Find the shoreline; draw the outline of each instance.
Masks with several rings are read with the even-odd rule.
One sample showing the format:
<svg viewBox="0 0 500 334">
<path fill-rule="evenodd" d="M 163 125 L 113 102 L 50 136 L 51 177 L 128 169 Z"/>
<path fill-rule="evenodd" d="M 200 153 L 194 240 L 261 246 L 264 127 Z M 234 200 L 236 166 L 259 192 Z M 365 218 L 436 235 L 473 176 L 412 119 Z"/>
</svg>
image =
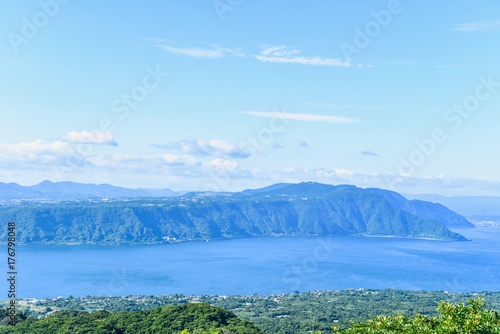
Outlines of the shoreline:
<svg viewBox="0 0 500 334">
<path fill-rule="evenodd" d="M 392 238 L 397 239 L 395 238 L 408 239 L 424 240 L 433 241 L 456 242 L 471 241 L 471 240 L 466 238 L 466 240 L 448 239 L 443 239 L 427 237 L 411 237 L 407 236 L 389 235 L 376 235 L 362 234 L 361 236 L 367 237 L 370 238 Z"/>
<path fill-rule="evenodd" d="M 303 235 L 293 235 L 278 234 L 274 235 L 242 236 L 209 238 L 177 240 L 172 242 L 161 241 L 155 242 L 141 242 L 119 243 L 109 243 L 87 242 L 29 242 L 31 243 L 18 242 L 18 246 L 82 246 L 86 245 L 93 246 L 119 246 L 148 245 L 173 245 L 182 243 L 199 242 L 224 241 L 238 239 L 263 238 L 311 238 L 320 237 L 318 238 L 333 237 L 356 237 L 379 238 L 394 238 L 437 241 L 472 241 L 464 237 L 467 240 L 435 238 L 427 237 L 410 236 L 388 235 L 360 234 L 329 234 L 321 235 L 317 234 Z M 0 242 L 0 245 L 7 245 L 7 242 Z"/>
<path fill-rule="evenodd" d="M 128 299 L 133 298 L 138 299 L 159 298 L 177 298 L 197 300 L 199 298 L 220 298 L 224 299 L 231 298 L 240 298 L 244 299 L 259 298 L 286 297 L 301 295 L 316 294 L 316 295 L 329 294 L 358 293 L 369 293 L 376 294 L 386 292 L 421 293 L 455 295 L 475 295 L 500 294 L 500 290 L 459 291 L 428 290 L 422 289 L 401 289 L 387 288 L 383 289 L 363 288 L 347 288 L 343 289 L 332 289 L 289 292 L 264 294 L 256 294 L 258 293 L 248 294 L 220 295 L 216 294 L 198 294 L 186 295 L 181 293 L 161 294 L 155 295 L 139 294 L 99 296 L 95 295 L 79 296 L 65 296 L 45 297 L 41 298 L 31 297 L 16 298 L 15 301 L 28 302 L 36 302 L 82 300 L 94 299 L 98 300 L 123 299 Z M 8 304 L 11 300 L 0 300 L 0 310 L 4 304 Z"/>
</svg>

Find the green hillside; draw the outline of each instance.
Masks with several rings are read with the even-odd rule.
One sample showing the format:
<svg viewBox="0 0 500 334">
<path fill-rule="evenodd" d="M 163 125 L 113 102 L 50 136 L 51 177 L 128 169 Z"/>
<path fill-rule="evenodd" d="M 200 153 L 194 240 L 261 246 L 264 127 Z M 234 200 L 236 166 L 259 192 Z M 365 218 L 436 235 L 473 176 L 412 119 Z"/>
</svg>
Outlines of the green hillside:
<svg viewBox="0 0 500 334">
<path fill-rule="evenodd" d="M 64 309 L 37 320 L 34 312 L 27 318 L 24 312 L 18 314 L 18 324 L 14 326 L 7 325 L 8 316 L 4 309 L 0 310 L 0 333 L 124 333 L 220 334 L 259 333 L 279 334 L 322 333 L 352 334 L 363 333 L 392 334 L 406 333 L 415 334 L 496 334 L 500 333 L 499 293 L 452 294 L 440 292 L 408 291 L 385 290 L 381 291 L 359 291 L 316 292 L 286 296 L 212 297 L 210 302 L 234 311 L 230 311 L 204 303 L 184 303 L 179 306 L 166 306 L 150 308 L 152 304 L 162 303 L 165 296 L 138 296 L 136 306 L 144 310 L 128 311 L 77 311 L 73 309 L 86 305 L 101 306 L 105 308 L 130 308 L 130 298 L 118 297 L 111 298 L 101 297 L 88 297 L 81 299 L 55 300 L 59 306 L 65 305 Z M 179 295 L 171 295 L 170 302 L 186 300 Z M 210 296 L 193 297 L 197 299 L 206 299 Z M 487 297 L 488 304 L 480 296 Z"/>
<path fill-rule="evenodd" d="M 32 318 L 18 323 L 14 326 L 0 326 L 0 333 L 11 334 L 25 334 L 29 333 L 44 334 L 133 334 L 141 333 L 160 334 L 188 334 L 221 334 L 225 333 L 244 334 L 262 334 L 262 331 L 250 323 L 237 317 L 231 312 L 205 304 L 187 304 L 179 306 L 164 306 L 149 311 L 123 312 L 112 313 L 105 311 L 90 313 L 83 311 L 60 311 L 43 319 L 37 320 Z"/>
<path fill-rule="evenodd" d="M 17 221 L 17 240 L 22 243 L 82 243 L 107 244 L 157 243 L 241 237 L 274 236 L 357 235 L 374 235 L 431 238 L 450 240 L 466 240 L 462 236 L 449 230 L 446 226 L 450 224 L 456 227 L 457 222 L 462 222 L 462 227 L 469 227 L 470 223 L 462 217 L 439 205 L 422 202 L 415 206 L 412 202 L 401 199 L 397 201 L 381 193 L 350 186 L 335 186 L 312 183 L 292 184 L 236 193 L 208 193 L 189 194 L 182 197 L 159 199 L 144 199 L 109 201 L 76 201 L 48 203 L 44 202 L 29 202 L 19 205 L 1 206 L 0 221 Z M 6 240 L 6 231 L 1 231 L 0 240 Z"/>
</svg>

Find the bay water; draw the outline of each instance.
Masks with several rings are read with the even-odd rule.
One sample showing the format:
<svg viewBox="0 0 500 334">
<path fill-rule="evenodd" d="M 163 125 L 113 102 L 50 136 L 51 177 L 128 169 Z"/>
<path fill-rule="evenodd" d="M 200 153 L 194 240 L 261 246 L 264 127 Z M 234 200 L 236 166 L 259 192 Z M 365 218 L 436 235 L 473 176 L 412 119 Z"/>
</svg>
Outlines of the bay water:
<svg viewBox="0 0 500 334">
<path fill-rule="evenodd" d="M 481 291 L 500 291 L 500 227 L 480 227 L 472 229 L 454 230 L 472 240 L 464 242 L 378 237 L 274 237 L 219 240 L 204 242 L 187 242 L 169 245 L 132 245 L 108 246 L 86 245 L 29 245 L 17 247 L 18 294 L 20 298 L 45 298 L 95 295 L 99 296 L 176 294 L 195 295 L 239 295 L 264 294 L 318 290 L 336 290 L 352 288 L 429 290 L 462 292 Z"/>
</svg>

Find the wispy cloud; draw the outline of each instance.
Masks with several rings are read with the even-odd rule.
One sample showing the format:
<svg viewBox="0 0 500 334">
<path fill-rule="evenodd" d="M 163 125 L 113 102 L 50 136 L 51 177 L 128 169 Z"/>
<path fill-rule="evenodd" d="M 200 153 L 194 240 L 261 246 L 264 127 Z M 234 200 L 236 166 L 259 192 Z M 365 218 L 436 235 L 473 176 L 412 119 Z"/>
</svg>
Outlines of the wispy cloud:
<svg viewBox="0 0 500 334">
<path fill-rule="evenodd" d="M 361 154 L 366 157 L 379 157 L 379 154 L 376 153 L 370 150 L 365 150 L 367 151 L 362 151 Z"/>
<path fill-rule="evenodd" d="M 198 58 L 219 58 L 224 55 L 221 51 L 214 49 L 204 49 L 196 47 L 176 47 L 164 45 L 160 47 L 170 53 Z"/>
<path fill-rule="evenodd" d="M 175 46 L 162 39 L 155 38 L 148 40 L 158 47 L 170 53 L 180 55 L 191 57 L 211 59 L 216 58 L 220 58 L 228 55 L 232 56 L 241 57 L 245 56 L 244 52 L 240 49 L 234 48 L 228 48 L 222 47 L 216 44 L 209 44 L 205 47 L 181 46 Z"/>
<path fill-rule="evenodd" d="M 71 143 L 82 143 L 102 145 L 107 145 L 116 146 L 118 145 L 114 139 L 111 133 L 101 132 L 93 131 L 95 132 L 85 131 L 78 132 L 74 131 L 70 131 L 63 136 L 61 140 Z"/>
<path fill-rule="evenodd" d="M 500 20 L 490 20 L 488 21 L 482 21 L 465 23 L 456 25 L 453 30 L 457 31 L 466 32 L 500 32 Z"/>
<path fill-rule="evenodd" d="M 266 46 L 261 50 L 260 54 L 253 56 L 258 60 L 262 62 L 282 63 L 299 64 L 317 66 L 347 67 L 353 66 L 349 60 L 343 60 L 339 58 L 327 58 L 316 56 L 308 57 L 300 56 L 301 50 L 297 49 L 291 49 L 283 45 L 277 46 Z"/>
<path fill-rule="evenodd" d="M 293 49 L 283 45 L 276 46 L 264 46 L 258 55 L 254 55 L 254 58 L 262 62 L 298 64 L 317 66 L 344 67 L 349 67 L 354 66 L 349 60 L 345 60 L 338 58 L 331 58 L 315 56 L 302 56 L 300 49 Z M 151 38 L 147 40 L 156 46 L 170 53 L 189 57 L 211 59 L 220 58 L 225 56 L 246 57 L 245 52 L 239 48 L 228 48 L 215 44 L 207 44 L 204 47 L 187 45 L 179 46 L 165 40 L 157 38 Z M 364 67 L 364 65 L 356 64 L 355 67 Z"/>
<path fill-rule="evenodd" d="M 312 114 L 292 113 L 284 112 L 279 114 L 279 118 L 284 119 L 299 121 L 310 122 L 316 122 L 338 124 L 342 124 L 359 122 L 359 120 L 354 118 L 334 116 L 328 115 Z M 276 113 L 271 112 L 251 111 L 240 111 L 241 114 L 253 115 L 254 116 L 268 118 L 277 118 Z"/>
<path fill-rule="evenodd" d="M 377 106 L 363 105 L 355 104 L 332 104 L 320 103 L 305 101 L 304 103 L 310 106 L 316 107 L 321 109 L 340 110 L 356 110 L 361 111 L 374 110 L 378 110 L 382 109 L 381 107 Z"/>
<path fill-rule="evenodd" d="M 111 155 L 96 155 L 88 157 L 87 161 L 89 162 L 92 167 L 103 168 L 124 169 L 136 169 L 145 170 L 149 169 L 154 170 L 158 168 L 173 167 L 188 167 L 199 166 L 200 162 L 195 157 L 188 155 L 166 154 L 115 154 Z"/>
<path fill-rule="evenodd" d="M 251 155 L 249 153 L 236 146 L 219 139 L 214 139 L 207 141 L 201 140 L 193 137 L 189 137 L 182 140 L 162 145 L 154 144 L 150 146 L 162 149 L 169 150 L 177 150 L 185 154 L 189 154 L 197 156 L 210 156 L 208 155 L 236 158 L 247 158 Z"/>
</svg>

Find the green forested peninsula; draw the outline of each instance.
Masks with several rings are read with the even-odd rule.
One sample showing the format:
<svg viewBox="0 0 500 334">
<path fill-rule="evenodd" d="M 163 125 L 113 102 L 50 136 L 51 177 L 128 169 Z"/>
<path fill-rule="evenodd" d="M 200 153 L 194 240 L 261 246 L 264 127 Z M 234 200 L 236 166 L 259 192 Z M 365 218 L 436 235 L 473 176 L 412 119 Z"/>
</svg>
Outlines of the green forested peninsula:
<svg viewBox="0 0 500 334">
<path fill-rule="evenodd" d="M 352 186 L 335 186 L 313 183 L 275 185 L 267 188 L 236 193 L 192 193 L 179 197 L 159 199 L 139 199 L 110 201 L 92 200 L 61 202 L 24 202 L 0 206 L 0 221 L 17 221 L 17 241 L 23 243 L 84 243 L 107 244 L 148 243 L 167 243 L 183 241 L 241 237 L 268 236 L 364 235 L 375 235 L 432 238 L 450 240 L 466 240 L 460 235 L 451 231 L 446 227 L 473 227 L 466 219 L 438 204 L 419 201 L 408 201 L 398 194 L 378 189 L 363 189 Z M 6 231 L 2 231 L 1 240 L 6 240 Z"/>
</svg>

